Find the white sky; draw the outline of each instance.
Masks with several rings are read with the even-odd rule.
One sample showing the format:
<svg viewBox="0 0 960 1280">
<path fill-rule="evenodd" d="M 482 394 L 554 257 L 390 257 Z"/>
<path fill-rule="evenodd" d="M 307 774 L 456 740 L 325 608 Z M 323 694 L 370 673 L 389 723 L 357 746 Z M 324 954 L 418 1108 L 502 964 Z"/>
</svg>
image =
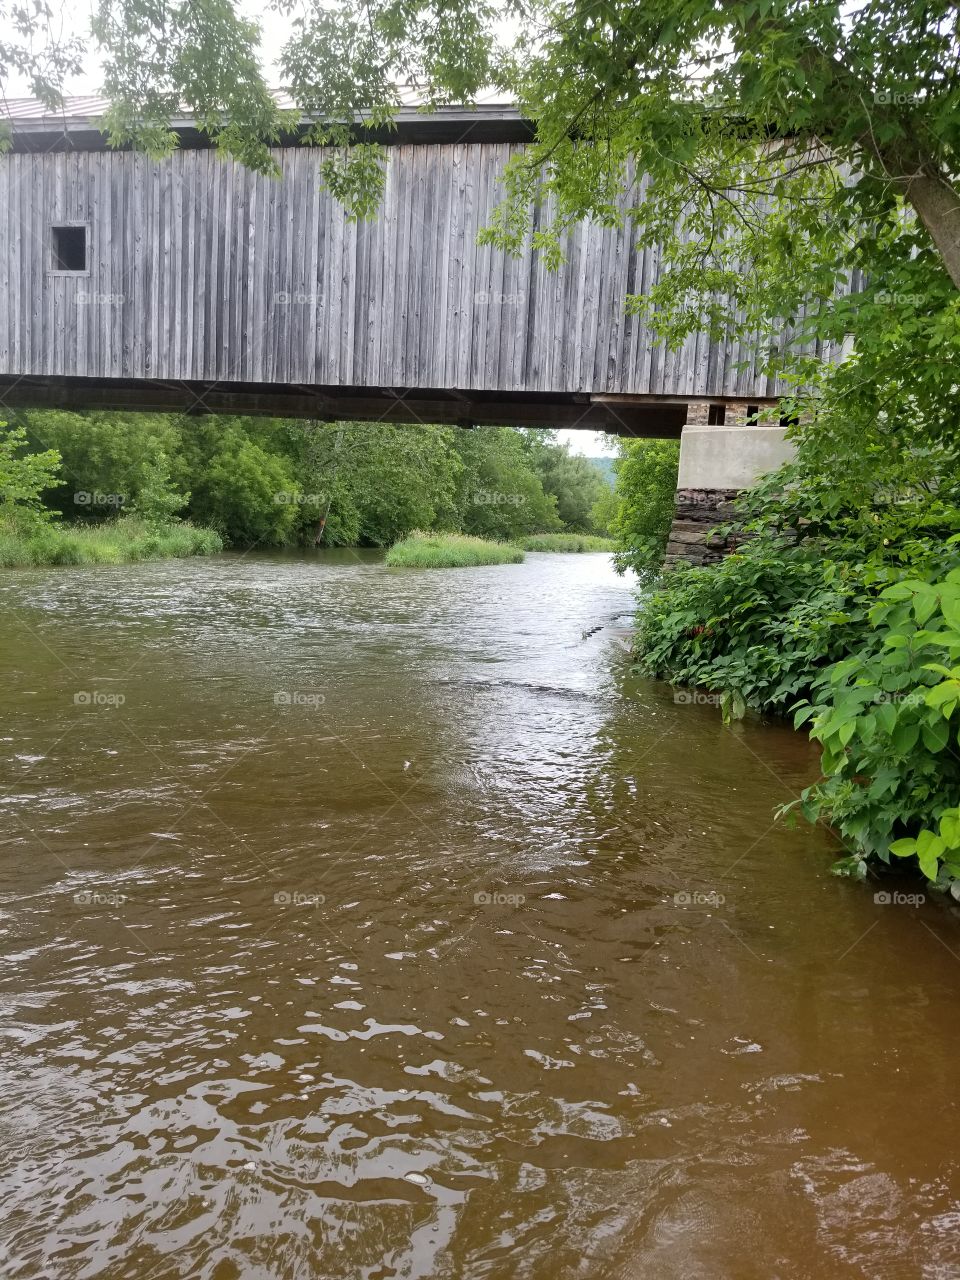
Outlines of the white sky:
<svg viewBox="0 0 960 1280">
<path fill-rule="evenodd" d="M 565 442 L 569 445 L 571 453 L 592 456 L 616 456 L 616 438 L 602 432 L 588 431 L 577 429 L 561 429 L 558 433 L 558 439 Z"/>
<path fill-rule="evenodd" d="M 283 17 L 256 0 L 236 0 L 237 11 L 245 17 L 257 22 L 261 30 L 261 58 L 268 80 L 272 83 L 277 81 L 276 61 L 282 46 L 286 41 L 289 25 Z M 54 38 L 64 38 L 71 36 L 89 37 L 92 17 L 96 6 L 93 0 L 51 0 L 50 32 Z M 100 76 L 101 61 L 96 55 L 91 42 L 82 73 L 67 80 L 63 86 L 63 96 L 99 93 L 102 87 Z M 29 96 L 29 87 L 26 80 L 12 75 L 6 86 L 7 97 Z"/>
</svg>

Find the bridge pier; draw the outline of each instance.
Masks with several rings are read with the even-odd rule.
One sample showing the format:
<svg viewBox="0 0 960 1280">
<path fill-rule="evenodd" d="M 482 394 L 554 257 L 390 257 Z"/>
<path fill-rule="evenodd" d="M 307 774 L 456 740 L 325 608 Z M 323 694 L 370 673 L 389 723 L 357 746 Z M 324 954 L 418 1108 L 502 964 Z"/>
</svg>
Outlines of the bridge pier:
<svg viewBox="0 0 960 1280">
<path fill-rule="evenodd" d="M 717 406 L 695 404 L 689 407 L 687 423 L 682 430 L 675 514 L 666 549 L 665 566 L 681 564 L 706 565 L 715 563 L 732 549 L 726 540 L 710 536 L 710 529 L 733 516 L 731 502 L 737 493 L 793 457 L 794 448 L 786 438 L 786 427 L 768 425 L 758 426 L 747 416 L 751 406 L 732 404 L 723 406 L 725 413 L 717 413 Z"/>
</svg>

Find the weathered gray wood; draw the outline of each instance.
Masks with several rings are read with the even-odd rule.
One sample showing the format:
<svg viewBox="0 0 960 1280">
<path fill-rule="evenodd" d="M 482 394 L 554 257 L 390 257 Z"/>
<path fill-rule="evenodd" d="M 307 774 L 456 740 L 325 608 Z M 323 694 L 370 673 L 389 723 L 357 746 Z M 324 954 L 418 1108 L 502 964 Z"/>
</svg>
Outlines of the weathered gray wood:
<svg viewBox="0 0 960 1280">
<path fill-rule="evenodd" d="M 57 376 L 412 389 L 713 397 L 770 398 L 782 388 L 743 364 L 750 348 L 694 336 L 675 354 L 665 353 L 644 323 L 623 313 L 625 294 L 648 291 L 661 276 L 661 253 L 635 248 L 628 215 L 618 228 L 585 223 L 567 235 L 567 262 L 556 274 L 547 271 L 528 234 L 525 252 L 515 261 L 477 243 L 477 235 L 501 197 L 500 172 L 520 142 L 455 143 L 405 143 L 388 148 L 386 194 L 377 218 L 358 227 L 318 184 L 318 151 L 294 147 L 275 151 L 283 176 L 280 182 L 251 173 L 207 150 L 183 149 L 159 164 L 126 151 L 11 153 L 0 157 L 0 284 L 7 305 L 0 316 L 0 376 Z M 89 275 L 75 277 L 51 272 L 51 226 L 71 220 L 88 224 Z M 550 199 L 536 214 L 540 226 L 550 223 Z"/>
<path fill-rule="evenodd" d="M 11 268 L 11 262 L 8 254 L 0 254 L 0 295 L 8 300 L 9 306 L 0 307 L 0 366 L 8 366 L 11 362 L 11 325 L 13 318 Z M 0 171 L 0 232 L 6 244 L 9 240 L 12 215 L 11 204 L 11 188 L 12 167 L 2 167 Z"/>
</svg>

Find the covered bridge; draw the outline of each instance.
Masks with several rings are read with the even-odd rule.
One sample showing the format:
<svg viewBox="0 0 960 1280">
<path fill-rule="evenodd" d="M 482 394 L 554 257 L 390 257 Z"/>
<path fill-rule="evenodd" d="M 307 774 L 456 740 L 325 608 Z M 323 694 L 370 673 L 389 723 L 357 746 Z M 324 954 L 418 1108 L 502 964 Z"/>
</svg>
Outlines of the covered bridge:
<svg viewBox="0 0 960 1280">
<path fill-rule="evenodd" d="M 476 242 L 500 195 L 499 177 L 506 161 L 529 141 L 530 125 L 508 106 L 403 113 L 388 140 L 385 196 L 378 217 L 354 224 L 318 181 L 318 153 L 294 139 L 274 151 L 283 179 L 264 177 L 220 157 L 186 119 L 176 124 L 181 147 L 164 161 L 109 147 L 97 124 L 105 103 L 83 98 L 55 116 L 33 101 L 7 103 L 13 145 L 0 162 L 0 398 L 4 404 L 254 413 L 317 418 L 584 427 L 629 434 L 678 436 L 687 420 L 720 427 L 775 399 L 779 388 L 756 370 L 742 346 L 695 336 L 677 353 L 666 352 L 643 322 L 625 312 L 625 295 L 648 291 L 662 270 L 657 249 L 638 250 L 628 217 L 620 228 L 581 224 L 566 236 L 566 265 L 551 273 L 532 246 L 516 259 Z"/>
</svg>

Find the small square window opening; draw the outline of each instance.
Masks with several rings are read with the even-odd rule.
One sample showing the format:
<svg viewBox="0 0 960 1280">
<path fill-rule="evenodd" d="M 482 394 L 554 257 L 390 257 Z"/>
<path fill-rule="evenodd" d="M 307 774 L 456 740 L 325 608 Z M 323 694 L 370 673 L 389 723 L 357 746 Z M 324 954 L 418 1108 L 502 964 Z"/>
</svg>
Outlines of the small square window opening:
<svg viewBox="0 0 960 1280">
<path fill-rule="evenodd" d="M 53 243 L 53 269 L 57 271 L 72 272 L 85 272 L 87 268 L 87 228 L 83 226 L 56 226 L 52 227 Z"/>
</svg>

